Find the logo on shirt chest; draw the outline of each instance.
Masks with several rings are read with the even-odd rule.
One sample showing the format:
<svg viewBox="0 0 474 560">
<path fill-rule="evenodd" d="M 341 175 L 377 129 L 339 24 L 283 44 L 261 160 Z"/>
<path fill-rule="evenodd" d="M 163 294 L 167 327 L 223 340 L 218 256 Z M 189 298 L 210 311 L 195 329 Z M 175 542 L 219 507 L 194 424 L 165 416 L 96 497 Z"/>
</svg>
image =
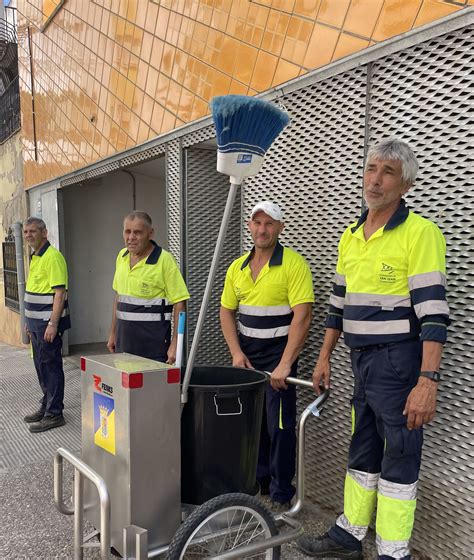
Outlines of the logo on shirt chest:
<svg viewBox="0 0 474 560">
<path fill-rule="evenodd" d="M 395 269 L 392 265 L 382 262 L 381 268 L 379 272 L 379 281 L 383 283 L 395 283 L 397 280 L 397 274 Z"/>
<path fill-rule="evenodd" d="M 140 291 L 143 296 L 151 295 L 152 291 L 152 286 L 150 283 L 143 281 L 141 281 L 140 284 Z"/>
</svg>

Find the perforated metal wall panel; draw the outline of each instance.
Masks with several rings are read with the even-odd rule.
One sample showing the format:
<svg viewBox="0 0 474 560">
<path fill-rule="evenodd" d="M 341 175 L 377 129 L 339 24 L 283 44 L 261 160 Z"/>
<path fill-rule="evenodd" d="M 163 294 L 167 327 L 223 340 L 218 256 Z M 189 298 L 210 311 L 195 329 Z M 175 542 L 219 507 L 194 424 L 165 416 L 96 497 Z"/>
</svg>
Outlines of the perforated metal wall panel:
<svg viewBox="0 0 474 560">
<path fill-rule="evenodd" d="M 175 140 L 168 143 L 166 149 L 166 174 L 167 196 L 167 213 L 168 249 L 173 255 L 184 272 L 183 253 L 183 247 L 182 243 L 183 235 L 182 225 L 185 212 L 182 197 L 181 181 L 182 173 L 182 153 L 180 140 Z"/>
<path fill-rule="evenodd" d="M 182 144 L 184 148 L 195 145 L 215 137 L 215 130 L 213 125 L 209 126 L 206 126 L 190 134 L 188 134 L 182 138 Z"/>
<path fill-rule="evenodd" d="M 120 161 L 115 161 L 102 165 L 93 167 L 89 170 L 84 172 L 65 179 L 60 182 L 61 187 L 69 186 L 70 185 L 75 184 L 86 181 L 90 179 L 99 177 L 117 170 L 120 168 Z"/>
<path fill-rule="evenodd" d="M 413 546 L 433 560 L 472 558 L 473 480 L 473 416 L 472 378 L 473 346 L 472 291 L 474 262 L 472 244 L 473 186 L 468 150 L 472 145 L 472 83 L 473 69 L 472 28 L 466 28 L 430 39 L 390 55 L 377 57 L 321 81 L 316 72 L 313 83 L 278 98 L 292 116 L 292 124 L 270 148 L 260 175 L 246 182 L 242 194 L 242 222 L 236 210 L 228 240 L 228 261 L 251 246 L 244 223 L 254 202 L 264 198 L 274 199 L 284 207 L 287 225 L 282 237 L 283 243 L 301 252 L 312 266 L 316 301 L 310 337 L 300 360 L 300 375 L 309 378 L 321 344 L 328 297 L 335 266 L 338 240 L 344 229 L 360 213 L 364 154 L 371 143 L 395 133 L 411 143 L 421 163 L 418 181 L 407 199 L 410 206 L 439 224 L 447 239 L 449 298 L 453 321 L 444 355 L 437 420 L 427 429 Z M 333 357 L 333 392 L 324 417 L 310 425 L 307 451 L 307 498 L 334 512 L 342 510 L 342 493 L 350 430 L 349 398 L 353 387 L 347 349 L 340 343 Z M 226 179 L 215 174 L 215 153 L 191 148 L 187 150 L 186 234 L 187 238 L 186 264 L 192 296 L 189 330 L 192 334 L 227 194 Z M 218 302 L 225 266 L 221 267 L 198 360 L 219 364 L 228 357 L 218 324 Z M 191 146 L 213 137 L 212 127 L 207 126 L 182 138 L 182 146 Z M 300 409 L 313 397 L 308 392 L 300 391 Z"/>
<path fill-rule="evenodd" d="M 188 348 L 190 348 L 208 275 L 229 189 L 229 179 L 216 171 L 216 151 L 207 149 L 194 148 L 186 149 L 186 257 L 187 269 L 186 277 L 188 288 L 192 296 L 188 306 L 189 317 L 187 326 Z M 213 291 L 208 309 L 196 359 L 197 364 L 209 364 L 231 365 L 230 358 L 219 324 L 220 295 L 222 291 L 226 270 L 232 261 L 240 255 L 241 202 L 239 189 L 237 193 L 217 273 Z"/>
<path fill-rule="evenodd" d="M 95 164 L 88 170 L 64 179 L 60 181 L 60 186 L 63 187 L 89 180 L 90 179 L 99 177 L 120 169 L 129 167 L 140 164 L 155 158 L 165 153 L 166 148 L 166 144 L 164 143 L 156 146 L 133 153 L 129 155 L 125 155 L 113 161 L 103 164 L 99 162 Z"/>
<path fill-rule="evenodd" d="M 128 167 L 140 164 L 145 162 L 156 158 L 165 153 L 166 149 L 166 144 L 164 143 L 145 150 L 144 150 L 123 158 L 120 161 L 120 167 Z"/>
</svg>

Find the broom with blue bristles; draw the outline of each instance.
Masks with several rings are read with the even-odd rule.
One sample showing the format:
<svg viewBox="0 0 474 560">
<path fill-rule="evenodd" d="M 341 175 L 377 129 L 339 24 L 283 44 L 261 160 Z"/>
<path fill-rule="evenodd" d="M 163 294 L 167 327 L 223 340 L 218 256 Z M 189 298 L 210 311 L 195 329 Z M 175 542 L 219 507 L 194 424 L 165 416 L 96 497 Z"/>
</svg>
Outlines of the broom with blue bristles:
<svg viewBox="0 0 474 560">
<path fill-rule="evenodd" d="M 213 98 L 210 104 L 216 131 L 218 149 L 217 160 L 217 171 L 230 176 L 230 188 L 223 217 L 203 297 L 183 382 L 181 397 L 182 404 L 187 403 L 187 392 L 203 325 L 211 293 L 237 190 L 245 178 L 257 174 L 262 165 L 265 153 L 279 134 L 291 122 L 288 114 L 269 102 L 251 97 L 239 95 L 227 95 Z"/>
</svg>

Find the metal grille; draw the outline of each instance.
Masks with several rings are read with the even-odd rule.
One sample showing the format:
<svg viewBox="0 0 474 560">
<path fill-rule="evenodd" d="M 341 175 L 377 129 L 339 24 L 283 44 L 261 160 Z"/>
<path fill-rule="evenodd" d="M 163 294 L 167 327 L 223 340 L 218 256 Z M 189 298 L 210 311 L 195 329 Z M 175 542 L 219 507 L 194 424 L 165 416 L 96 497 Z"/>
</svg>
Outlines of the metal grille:
<svg viewBox="0 0 474 560">
<path fill-rule="evenodd" d="M 124 158 L 120 160 L 120 167 L 126 167 L 133 166 L 156 158 L 160 156 L 165 153 L 166 149 L 166 144 L 164 143 L 142 151 L 138 152 L 134 154 Z"/>
<path fill-rule="evenodd" d="M 188 305 L 189 316 L 188 325 L 188 343 L 190 347 L 213 254 L 229 189 L 229 182 L 227 177 L 216 172 L 216 152 L 211 150 L 192 148 L 186 151 L 186 175 L 187 179 L 186 202 L 186 262 L 188 263 L 187 284 L 192 297 Z M 219 320 L 220 295 L 222 291 L 225 273 L 231 262 L 240 255 L 240 233 L 241 213 L 240 192 L 238 192 L 229 225 L 203 330 L 195 363 L 208 364 L 230 364 L 230 358 L 225 341 L 220 331 Z"/>
<path fill-rule="evenodd" d="M 82 182 L 105 175 L 117 170 L 137 165 L 156 158 L 165 153 L 166 149 L 166 144 L 164 143 L 153 147 L 101 165 L 95 164 L 90 169 L 86 171 L 67 178 L 61 181 L 61 187 L 63 187 Z"/>
<path fill-rule="evenodd" d="M 175 140 L 168 143 L 166 150 L 167 215 L 168 249 L 175 257 L 183 272 L 183 258 L 181 241 L 183 232 L 181 226 L 182 222 L 181 218 L 184 214 L 181 191 L 181 178 L 182 170 L 181 159 L 182 155 L 180 141 Z"/>
<path fill-rule="evenodd" d="M 21 127 L 20 116 L 20 104 L 19 81 L 18 75 L 6 86 L 0 79 L 0 143 L 2 143 L 17 131 Z"/>
<path fill-rule="evenodd" d="M 440 37 L 374 63 L 371 77 L 369 120 L 370 140 L 374 141 L 390 134 L 398 135 L 410 142 L 418 156 L 420 165 L 419 179 L 407 198 L 409 204 L 419 213 L 437 223 L 444 233 L 447 243 L 448 294 L 452 322 L 443 358 L 443 382 L 440 387 L 437 420 L 425 432 L 424 459 L 420 485 L 417 525 L 413 545 L 436 559 L 451 557 L 472 558 L 472 532 L 470 524 L 474 516 L 474 499 L 472 491 L 472 434 L 474 426 L 472 414 L 472 364 L 474 360 L 474 349 L 468 334 L 473 332 L 472 303 L 472 285 L 474 281 L 474 252 L 472 244 L 472 217 L 474 212 L 472 170 L 469 166 L 469 152 L 474 144 L 472 106 L 468 98 L 474 84 L 473 52 L 474 38 L 472 27 Z M 444 539 L 433 539 L 432 535 L 443 535 Z"/>
<path fill-rule="evenodd" d="M 4 285 L 5 305 L 11 309 L 19 312 L 19 301 L 18 284 L 15 241 L 6 241 L 2 243 L 4 276 Z"/>
<path fill-rule="evenodd" d="M 190 147 L 210 139 L 215 138 L 215 132 L 214 125 L 210 125 L 196 131 L 192 133 L 188 134 L 182 138 L 182 142 L 183 148 Z"/>
<path fill-rule="evenodd" d="M 93 178 L 96 178 L 112 172 L 118 170 L 121 166 L 119 161 L 114 161 L 101 166 L 95 167 L 85 172 L 69 177 L 65 179 L 60 182 L 61 187 L 63 187 L 83 182 Z"/>
</svg>

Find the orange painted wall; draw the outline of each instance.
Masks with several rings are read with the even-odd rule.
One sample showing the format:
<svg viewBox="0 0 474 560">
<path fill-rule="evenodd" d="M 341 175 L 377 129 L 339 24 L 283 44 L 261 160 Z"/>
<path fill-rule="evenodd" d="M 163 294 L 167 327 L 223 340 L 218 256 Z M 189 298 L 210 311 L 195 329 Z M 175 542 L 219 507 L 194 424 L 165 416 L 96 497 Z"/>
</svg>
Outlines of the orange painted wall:
<svg viewBox="0 0 474 560">
<path fill-rule="evenodd" d="M 29 187 L 77 169 L 119 151 L 126 149 L 207 114 L 209 100 L 216 95 L 232 93 L 253 95 L 381 41 L 450 14 L 471 4 L 474 0 L 95 0 L 67 0 L 43 32 L 41 27 L 57 1 L 25 0 L 19 6 L 19 54 L 25 187 Z M 29 43 L 27 34 L 28 27 L 32 36 Z M 34 93 L 34 120 L 33 113 L 32 85 Z"/>
</svg>

